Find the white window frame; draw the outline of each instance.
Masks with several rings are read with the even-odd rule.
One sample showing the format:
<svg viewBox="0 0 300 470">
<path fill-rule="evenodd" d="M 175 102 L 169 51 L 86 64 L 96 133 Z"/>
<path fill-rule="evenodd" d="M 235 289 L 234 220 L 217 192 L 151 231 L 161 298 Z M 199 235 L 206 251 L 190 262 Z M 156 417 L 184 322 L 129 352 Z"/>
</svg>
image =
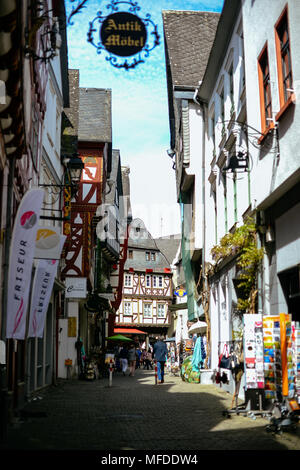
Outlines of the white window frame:
<svg viewBox="0 0 300 470">
<path fill-rule="evenodd" d="M 146 275 L 146 280 L 145 278 L 146 283 L 146 287 L 151 287 L 151 275 Z"/>
<path fill-rule="evenodd" d="M 165 304 L 161 303 L 158 303 L 157 306 L 157 318 L 165 318 L 166 314 L 166 311 Z M 160 311 L 163 310 L 163 312 Z"/>
<path fill-rule="evenodd" d="M 125 274 L 124 279 L 124 287 L 132 287 L 132 275 L 130 274 Z"/>
<path fill-rule="evenodd" d="M 132 313 L 132 303 L 127 301 L 124 301 L 124 315 L 131 315 Z"/>
<path fill-rule="evenodd" d="M 143 305 L 143 314 L 145 318 L 152 318 L 152 304 L 148 302 L 145 302 Z M 147 309 L 145 308 L 147 305 Z M 149 310 L 148 312 L 148 308 L 149 306 Z"/>
</svg>

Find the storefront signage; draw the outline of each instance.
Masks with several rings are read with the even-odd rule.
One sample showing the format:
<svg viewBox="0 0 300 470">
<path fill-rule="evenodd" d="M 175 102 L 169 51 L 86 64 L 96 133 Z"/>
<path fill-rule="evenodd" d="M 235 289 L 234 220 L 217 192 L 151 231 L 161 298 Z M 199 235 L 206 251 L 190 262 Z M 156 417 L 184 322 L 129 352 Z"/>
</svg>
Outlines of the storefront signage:
<svg viewBox="0 0 300 470">
<path fill-rule="evenodd" d="M 53 227 L 39 226 L 37 233 L 35 254 L 34 257 L 38 259 L 56 259 L 56 260 L 60 259 L 61 251 L 60 247 L 61 233 L 61 228 Z"/>
<path fill-rule="evenodd" d="M 77 318 L 75 317 L 69 317 L 68 320 L 68 337 L 76 337 L 77 329 Z"/>
<path fill-rule="evenodd" d="M 44 197 L 44 193 L 43 189 L 32 189 L 25 194 L 20 204 L 16 217 L 11 241 L 8 280 L 7 307 L 7 319 L 6 338 L 25 339 L 26 318 L 32 271 L 38 225 L 42 205 Z"/>
<path fill-rule="evenodd" d="M 43 336 L 45 321 L 56 274 L 59 261 L 58 259 L 49 260 L 45 259 L 40 259 L 34 277 L 31 301 L 29 323 L 28 337 L 37 337 L 42 338 Z M 60 236 L 60 254 L 66 238 L 65 236 Z"/>
<path fill-rule="evenodd" d="M 65 295 L 66 298 L 86 298 L 87 294 L 87 279 L 85 278 L 73 277 L 67 277 L 65 281 L 66 286 Z"/>
<path fill-rule="evenodd" d="M 160 37 L 157 31 L 157 27 L 151 19 L 151 15 L 147 14 L 145 18 L 142 18 L 136 14 L 140 9 L 137 2 L 129 1 L 121 1 L 111 0 L 111 4 L 107 5 L 107 9 L 111 9 L 113 13 L 103 17 L 101 10 L 90 24 L 88 35 L 88 42 L 92 44 L 100 55 L 103 49 L 110 54 L 106 58 L 115 68 L 123 68 L 127 70 L 134 68 L 139 64 L 144 62 L 154 48 L 160 44 Z M 119 12 L 118 4 L 125 4 L 129 9 L 129 11 Z M 94 24 L 100 24 L 99 37 L 101 42 L 93 35 L 98 31 Z M 120 62 L 119 57 L 131 59 Z M 148 28 L 153 28 L 150 35 L 148 33 Z M 148 37 L 152 39 L 148 43 Z"/>
<path fill-rule="evenodd" d="M 185 289 L 181 288 L 177 288 L 174 292 L 176 296 L 181 297 L 183 297 L 187 295 L 187 293 Z"/>
<path fill-rule="evenodd" d="M 139 17 L 130 13 L 123 12 L 121 13 L 116 13 L 108 16 L 103 22 L 100 33 L 101 40 L 106 50 L 118 56 L 125 57 L 129 57 L 136 54 L 142 50 L 146 43 L 147 37 L 147 31 L 145 25 Z"/>
</svg>

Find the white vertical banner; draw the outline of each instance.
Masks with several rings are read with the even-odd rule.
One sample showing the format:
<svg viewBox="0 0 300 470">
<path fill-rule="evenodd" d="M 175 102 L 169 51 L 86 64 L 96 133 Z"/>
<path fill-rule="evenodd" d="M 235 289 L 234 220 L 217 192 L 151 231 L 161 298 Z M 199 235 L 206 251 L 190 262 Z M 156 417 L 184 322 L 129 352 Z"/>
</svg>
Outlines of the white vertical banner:
<svg viewBox="0 0 300 470">
<path fill-rule="evenodd" d="M 41 338 L 43 337 L 45 321 L 56 274 L 59 261 L 58 259 L 51 260 L 45 259 L 40 259 L 37 266 L 34 279 L 31 300 L 29 323 L 28 337 L 37 337 Z M 60 255 L 67 236 L 61 235 L 60 240 Z"/>
<path fill-rule="evenodd" d="M 7 315 L 6 338 L 25 339 L 26 318 L 31 280 L 32 268 L 36 243 L 36 239 L 40 213 L 44 197 L 44 189 L 32 189 L 26 192 L 22 199 L 16 215 L 11 242 L 10 253 L 8 279 Z"/>
</svg>

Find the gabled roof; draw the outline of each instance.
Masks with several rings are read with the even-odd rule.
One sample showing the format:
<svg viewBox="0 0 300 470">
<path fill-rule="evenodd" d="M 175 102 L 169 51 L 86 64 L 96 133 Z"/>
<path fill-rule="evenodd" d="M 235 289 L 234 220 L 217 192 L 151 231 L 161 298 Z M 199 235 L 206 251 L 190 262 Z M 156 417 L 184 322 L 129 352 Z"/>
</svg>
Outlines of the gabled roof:
<svg viewBox="0 0 300 470">
<path fill-rule="evenodd" d="M 85 88 L 79 88 L 79 128 L 78 137 L 80 141 L 91 142 L 103 142 L 112 143 L 112 128 L 111 105 L 111 89 Z"/>
<path fill-rule="evenodd" d="M 179 247 L 181 240 L 181 234 L 175 234 L 177 235 L 173 235 L 157 238 L 155 240 L 156 244 L 160 251 L 164 254 L 168 261 L 170 265 L 172 265 Z"/>
<path fill-rule="evenodd" d="M 166 55 L 170 65 L 173 86 L 197 87 L 199 81 L 203 78 L 219 20 L 221 14 L 214 12 L 188 11 L 168 11 L 162 11 L 165 39 Z"/>
<path fill-rule="evenodd" d="M 125 265 L 125 270 L 132 268 L 138 271 L 146 271 L 146 269 L 153 269 L 153 272 L 160 273 L 165 272 L 165 268 L 170 269 L 170 265 L 173 260 L 170 261 L 167 256 L 171 252 L 165 253 L 167 247 L 160 247 L 164 244 L 157 242 L 157 240 L 163 240 L 161 239 L 154 239 L 151 234 L 147 229 L 144 223 L 141 219 L 137 218 L 132 221 L 130 232 L 129 230 L 128 249 L 134 250 L 134 255 L 133 259 L 127 258 Z M 145 251 L 152 251 L 156 253 L 155 261 L 151 261 L 147 262 L 145 258 Z M 174 236 L 170 236 L 169 242 L 170 244 L 174 243 Z"/>
<path fill-rule="evenodd" d="M 199 98 L 205 101 L 209 100 L 211 94 L 216 83 L 215 82 L 225 57 L 228 51 L 228 45 L 233 33 L 236 21 L 240 11 L 242 2 L 239 0 L 225 0 L 212 47 L 208 62 L 198 94 Z"/>
</svg>

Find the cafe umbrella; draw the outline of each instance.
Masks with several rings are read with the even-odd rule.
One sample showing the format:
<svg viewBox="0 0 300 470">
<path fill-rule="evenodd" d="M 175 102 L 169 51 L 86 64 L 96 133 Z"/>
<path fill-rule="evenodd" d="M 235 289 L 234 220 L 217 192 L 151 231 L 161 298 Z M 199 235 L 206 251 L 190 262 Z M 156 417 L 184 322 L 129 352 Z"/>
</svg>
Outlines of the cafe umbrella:
<svg viewBox="0 0 300 470">
<path fill-rule="evenodd" d="M 118 341 L 127 341 L 131 342 L 133 340 L 120 334 L 116 334 L 118 335 L 114 335 L 106 338 L 107 340 Z"/>
</svg>

